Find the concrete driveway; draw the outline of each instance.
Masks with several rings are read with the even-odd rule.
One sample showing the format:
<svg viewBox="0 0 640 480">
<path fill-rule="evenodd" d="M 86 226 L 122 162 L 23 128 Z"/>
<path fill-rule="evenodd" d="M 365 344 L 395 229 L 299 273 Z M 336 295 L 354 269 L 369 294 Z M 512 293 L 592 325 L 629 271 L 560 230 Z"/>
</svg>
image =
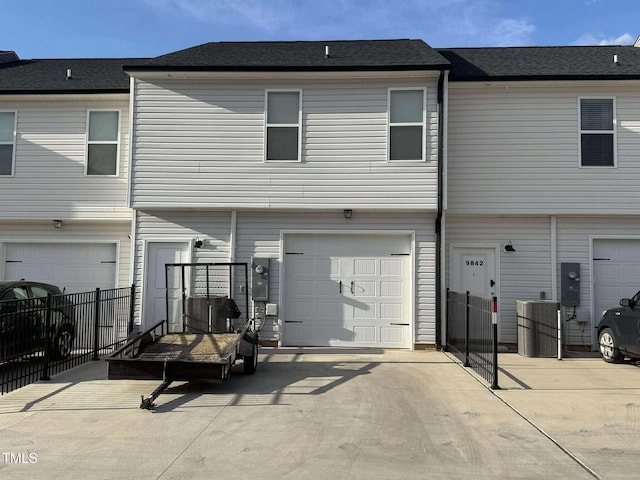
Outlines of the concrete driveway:
<svg viewBox="0 0 640 480">
<path fill-rule="evenodd" d="M 245 377 L 240 370 L 226 384 L 177 384 L 158 398 L 155 411 L 139 410 L 140 396 L 150 394 L 159 381 L 107 381 L 105 362 L 94 362 L 54 378 L 51 382 L 32 385 L 0 397 L 0 479 L 225 479 L 393 479 L 422 478 L 465 479 L 595 479 L 637 478 L 638 398 L 640 391 L 640 369 L 631 365 L 607 365 L 597 359 L 561 361 L 502 355 L 501 391 L 494 392 L 442 352 L 309 349 L 263 349 L 257 374 Z"/>
</svg>

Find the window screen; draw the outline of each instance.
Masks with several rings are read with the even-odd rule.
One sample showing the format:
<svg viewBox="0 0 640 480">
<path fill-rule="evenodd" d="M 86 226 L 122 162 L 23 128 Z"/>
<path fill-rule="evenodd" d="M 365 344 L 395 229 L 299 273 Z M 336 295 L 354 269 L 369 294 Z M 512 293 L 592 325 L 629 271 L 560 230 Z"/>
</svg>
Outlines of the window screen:
<svg viewBox="0 0 640 480">
<path fill-rule="evenodd" d="M 0 175 L 12 175 L 13 169 L 14 148 L 15 138 L 15 112 L 0 112 Z"/>
<path fill-rule="evenodd" d="M 300 92 L 297 91 L 293 92 L 267 92 L 267 120 L 266 159 L 270 161 L 284 160 L 287 161 L 298 161 L 300 149 Z"/>
<path fill-rule="evenodd" d="M 87 175 L 117 175 L 117 170 L 118 142 L 119 120 L 119 112 L 115 111 L 91 111 L 89 115 L 87 156 Z"/>
<path fill-rule="evenodd" d="M 424 148 L 425 123 L 424 118 L 424 90 L 392 90 L 390 92 L 389 109 L 389 160 L 421 160 L 425 159 Z"/>
<path fill-rule="evenodd" d="M 580 99 L 580 139 L 581 161 L 581 166 L 614 166 L 614 158 L 615 154 L 614 143 L 615 130 L 614 129 L 614 104 L 613 99 Z"/>
</svg>

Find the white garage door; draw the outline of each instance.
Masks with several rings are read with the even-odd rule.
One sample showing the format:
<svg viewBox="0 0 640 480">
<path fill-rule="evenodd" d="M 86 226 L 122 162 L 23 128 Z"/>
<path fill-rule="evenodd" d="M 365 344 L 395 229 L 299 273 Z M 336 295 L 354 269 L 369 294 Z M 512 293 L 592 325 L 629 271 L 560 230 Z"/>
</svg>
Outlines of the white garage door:
<svg viewBox="0 0 640 480">
<path fill-rule="evenodd" d="M 282 344 L 301 346 L 344 346 L 406 348 L 411 347 L 412 310 L 411 291 L 411 237 L 384 235 L 324 235 L 290 234 L 285 237 L 284 290 L 285 306 Z"/>
<path fill-rule="evenodd" d="M 620 298 L 629 298 L 640 290 L 640 240 L 624 240 L 594 240 L 593 247 L 594 291 L 594 321 L 599 321 L 602 310 L 618 306 Z"/>
<path fill-rule="evenodd" d="M 40 281 L 57 285 L 67 293 L 83 292 L 99 288 L 114 288 L 116 281 L 116 244 L 62 243 L 58 244 L 36 243 L 15 243 L 6 245 L 5 279 L 12 280 L 24 279 L 35 281 Z"/>
</svg>

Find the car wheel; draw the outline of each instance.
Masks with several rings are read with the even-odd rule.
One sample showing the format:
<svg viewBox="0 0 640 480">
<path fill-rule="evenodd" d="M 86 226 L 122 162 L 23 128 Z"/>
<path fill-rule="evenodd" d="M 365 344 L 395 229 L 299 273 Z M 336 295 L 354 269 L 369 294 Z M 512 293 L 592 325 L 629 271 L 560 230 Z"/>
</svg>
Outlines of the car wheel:
<svg viewBox="0 0 640 480">
<path fill-rule="evenodd" d="M 258 345 L 256 342 L 252 347 L 252 352 L 250 356 L 245 356 L 243 362 L 244 374 L 252 374 L 256 372 L 258 361 Z"/>
<path fill-rule="evenodd" d="M 54 359 L 65 359 L 70 355 L 74 339 L 73 331 L 71 327 L 66 324 L 58 329 L 54 337 L 52 347 L 52 354 Z"/>
<path fill-rule="evenodd" d="M 617 347 L 616 341 L 613 333 L 610 328 L 605 328 L 600 332 L 599 339 L 599 347 L 603 360 L 608 363 L 616 363 L 621 362 L 624 358 L 624 356 Z"/>
</svg>

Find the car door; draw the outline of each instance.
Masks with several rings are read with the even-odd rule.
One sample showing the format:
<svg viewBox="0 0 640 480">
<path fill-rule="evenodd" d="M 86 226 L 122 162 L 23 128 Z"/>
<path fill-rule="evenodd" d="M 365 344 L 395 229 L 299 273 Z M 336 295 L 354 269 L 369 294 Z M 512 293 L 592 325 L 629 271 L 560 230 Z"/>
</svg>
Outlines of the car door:
<svg viewBox="0 0 640 480">
<path fill-rule="evenodd" d="M 37 316 L 34 312 L 30 301 L 28 288 L 18 286 L 6 290 L 0 298 L 3 301 L 2 306 L 2 343 L 4 347 L 3 357 L 6 359 L 20 355 L 28 351 L 32 350 L 34 341 L 34 329 L 37 322 Z"/>
<path fill-rule="evenodd" d="M 630 300 L 627 305 L 615 309 L 614 314 L 618 329 L 617 336 L 618 348 L 622 351 L 635 356 L 640 355 L 640 292 Z"/>
</svg>

